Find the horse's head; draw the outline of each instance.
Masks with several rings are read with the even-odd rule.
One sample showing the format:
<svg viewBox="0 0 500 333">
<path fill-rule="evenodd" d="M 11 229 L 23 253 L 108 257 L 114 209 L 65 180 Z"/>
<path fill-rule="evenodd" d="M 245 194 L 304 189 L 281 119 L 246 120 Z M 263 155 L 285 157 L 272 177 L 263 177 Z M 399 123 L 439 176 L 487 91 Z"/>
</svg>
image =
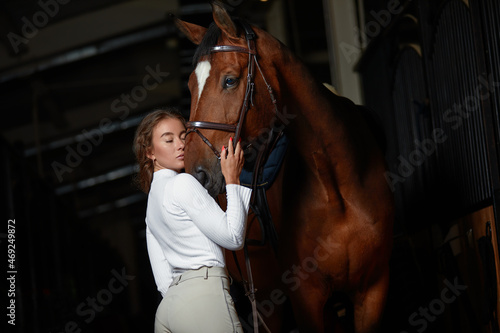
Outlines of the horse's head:
<svg viewBox="0 0 500 333">
<path fill-rule="evenodd" d="M 280 43 L 269 35 L 240 21 L 233 20 L 221 4 L 212 3 L 214 21 L 208 29 L 194 24 L 176 20 L 176 25 L 191 41 L 198 45 L 194 58 L 195 70 L 191 73 L 188 84 L 191 94 L 191 108 L 185 152 L 185 169 L 198 179 L 213 197 L 224 191 L 224 181 L 220 168 L 218 155 L 223 145 L 227 145 L 229 137 L 242 140 L 243 147 L 252 145 L 253 153 L 247 149 L 246 160 L 250 163 L 264 138 L 272 128 L 277 107 L 271 100 L 278 97 L 280 91 L 274 91 L 274 97 L 265 83 L 277 90 L 277 78 L 270 64 L 272 60 L 263 56 L 273 48 L 280 47 Z"/>
</svg>

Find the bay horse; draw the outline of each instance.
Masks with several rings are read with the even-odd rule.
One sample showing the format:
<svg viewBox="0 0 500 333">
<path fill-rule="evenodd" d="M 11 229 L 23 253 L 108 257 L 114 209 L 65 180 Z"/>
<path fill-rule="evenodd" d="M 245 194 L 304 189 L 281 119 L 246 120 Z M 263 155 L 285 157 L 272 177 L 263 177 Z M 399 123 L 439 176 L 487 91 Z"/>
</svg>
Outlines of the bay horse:
<svg viewBox="0 0 500 333">
<path fill-rule="evenodd" d="M 230 137 L 241 138 L 245 147 L 265 142 L 268 134 L 282 128 L 289 141 L 288 153 L 277 179 L 267 192 L 270 208 L 279 239 L 279 247 L 274 256 L 271 247 L 249 247 L 249 254 L 253 264 L 254 282 L 257 289 L 257 301 L 272 332 L 278 332 L 284 327 L 283 320 L 286 311 L 285 294 L 290 303 L 299 332 L 324 332 L 332 330 L 335 324 L 331 298 L 339 293 L 345 294 L 352 304 L 353 326 L 356 333 L 374 332 L 379 328 L 388 291 L 389 277 L 389 259 L 392 247 L 392 232 L 394 213 L 393 197 L 385 177 L 386 167 L 384 156 L 360 108 L 347 98 L 333 94 L 315 80 L 304 64 L 283 44 L 263 30 L 231 17 L 220 2 L 211 4 L 214 22 L 207 28 L 175 18 L 176 26 L 198 46 L 193 63 L 197 66 L 190 76 L 188 84 L 192 96 L 185 150 L 185 169 L 201 182 L 212 196 L 216 197 L 224 192 L 224 179 L 221 173 L 218 153 Z M 259 225 L 250 221 L 247 230 L 249 236 L 260 234 Z M 228 270 L 237 279 L 238 274 L 228 256 Z M 282 321 L 272 321 L 280 317 Z"/>
</svg>

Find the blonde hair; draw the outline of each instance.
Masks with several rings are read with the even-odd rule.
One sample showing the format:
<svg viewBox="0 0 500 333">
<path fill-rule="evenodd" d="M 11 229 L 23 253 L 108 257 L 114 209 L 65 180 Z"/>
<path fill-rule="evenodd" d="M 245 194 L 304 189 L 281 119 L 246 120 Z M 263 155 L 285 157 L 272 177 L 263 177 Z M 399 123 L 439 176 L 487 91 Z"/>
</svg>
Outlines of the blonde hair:
<svg viewBox="0 0 500 333">
<path fill-rule="evenodd" d="M 152 141 L 153 131 L 156 125 L 161 121 L 165 119 L 179 119 L 185 127 L 186 120 L 176 108 L 159 108 L 146 115 L 138 126 L 135 135 L 133 145 L 133 149 L 137 161 L 139 165 L 139 171 L 136 177 L 136 184 L 144 193 L 149 193 L 154 170 L 154 163 L 147 155 L 149 154 L 152 147 Z"/>
</svg>

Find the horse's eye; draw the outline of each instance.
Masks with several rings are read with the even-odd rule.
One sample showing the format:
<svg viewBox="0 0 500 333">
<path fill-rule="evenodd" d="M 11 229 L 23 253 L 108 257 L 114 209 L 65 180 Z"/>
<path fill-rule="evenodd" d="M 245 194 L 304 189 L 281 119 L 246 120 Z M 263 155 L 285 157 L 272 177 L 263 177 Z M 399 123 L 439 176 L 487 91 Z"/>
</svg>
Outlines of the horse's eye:
<svg viewBox="0 0 500 333">
<path fill-rule="evenodd" d="M 226 77 L 224 81 L 224 89 L 233 88 L 237 86 L 239 81 L 238 78 L 230 77 Z"/>
</svg>

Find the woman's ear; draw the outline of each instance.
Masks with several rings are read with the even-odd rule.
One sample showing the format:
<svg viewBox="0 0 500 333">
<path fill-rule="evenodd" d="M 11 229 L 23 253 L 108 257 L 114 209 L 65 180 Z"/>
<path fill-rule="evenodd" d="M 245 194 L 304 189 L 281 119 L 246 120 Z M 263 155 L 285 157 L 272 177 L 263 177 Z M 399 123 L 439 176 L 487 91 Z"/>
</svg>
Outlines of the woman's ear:
<svg viewBox="0 0 500 333">
<path fill-rule="evenodd" d="M 152 160 L 153 162 L 155 159 L 154 152 L 152 148 L 148 148 L 147 150 L 146 157 Z"/>
</svg>

